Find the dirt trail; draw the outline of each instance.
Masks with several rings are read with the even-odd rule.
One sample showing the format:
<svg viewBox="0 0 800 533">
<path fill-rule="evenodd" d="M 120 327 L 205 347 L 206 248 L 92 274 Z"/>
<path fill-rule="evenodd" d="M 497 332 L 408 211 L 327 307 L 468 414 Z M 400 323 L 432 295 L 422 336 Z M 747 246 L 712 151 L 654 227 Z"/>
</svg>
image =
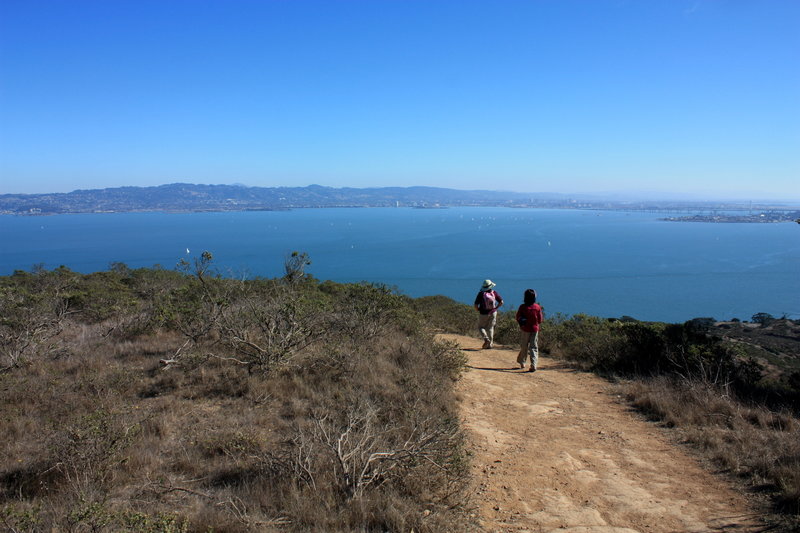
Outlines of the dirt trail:
<svg viewBox="0 0 800 533">
<path fill-rule="evenodd" d="M 700 468 L 698 461 L 670 442 L 657 427 L 640 419 L 613 395 L 610 384 L 595 376 L 571 370 L 552 359 L 542 358 L 536 374 L 517 369 L 516 350 L 504 349 L 480 350 L 481 340 L 447 334 L 441 337 L 458 342 L 469 358 L 470 369 L 460 383 L 461 411 L 473 446 L 474 492 L 482 527 L 491 532 L 621 533 L 735 531 L 759 531 L 757 518 L 744 499 L 721 480 Z"/>
</svg>

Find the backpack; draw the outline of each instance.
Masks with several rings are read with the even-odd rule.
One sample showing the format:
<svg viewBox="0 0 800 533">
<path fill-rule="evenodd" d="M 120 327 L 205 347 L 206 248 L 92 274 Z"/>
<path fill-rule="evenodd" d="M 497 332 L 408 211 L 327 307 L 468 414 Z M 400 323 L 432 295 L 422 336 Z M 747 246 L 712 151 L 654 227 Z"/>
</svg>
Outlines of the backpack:
<svg viewBox="0 0 800 533">
<path fill-rule="evenodd" d="M 489 290 L 483 292 L 483 307 L 484 311 L 491 312 L 489 311 L 496 309 L 497 305 L 496 299 L 494 291 Z"/>
<path fill-rule="evenodd" d="M 520 326 L 525 326 L 527 323 L 527 316 L 523 313 L 522 313 L 517 320 L 517 321 Z"/>
</svg>

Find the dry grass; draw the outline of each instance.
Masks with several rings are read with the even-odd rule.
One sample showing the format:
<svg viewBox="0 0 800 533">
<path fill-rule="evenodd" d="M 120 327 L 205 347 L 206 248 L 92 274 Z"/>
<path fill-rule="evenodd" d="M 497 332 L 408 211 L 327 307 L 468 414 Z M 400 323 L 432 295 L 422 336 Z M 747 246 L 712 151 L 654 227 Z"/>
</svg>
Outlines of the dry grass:
<svg viewBox="0 0 800 533">
<path fill-rule="evenodd" d="M 402 298 L 360 286 L 356 291 L 369 311 L 378 301 L 382 311 L 360 316 L 364 329 L 330 330 L 268 368 L 242 364 L 217 330 L 195 340 L 167 367 L 158 361 L 172 358 L 187 341 L 183 331 L 167 326 L 127 329 L 119 326 L 125 317 L 85 320 L 79 314 L 62 323 L 57 355 L 40 356 L 0 375 L 0 434 L 5 436 L 0 453 L 0 527 L 12 531 L 410 531 L 426 532 L 468 530 L 472 527 L 464 513 L 467 466 L 452 387 L 464 363 L 459 350 L 435 343 Z M 313 284 L 304 297 L 317 298 L 328 319 L 344 323 Z M 158 293 L 155 281 L 149 279 L 148 291 Z M 348 290 L 346 286 L 326 286 L 332 292 Z"/>
<path fill-rule="evenodd" d="M 745 405 L 730 394 L 707 383 L 682 381 L 663 377 L 650 380 L 627 382 L 620 386 L 632 404 L 650 417 L 678 430 L 683 438 L 694 445 L 723 472 L 730 474 L 745 482 L 752 490 L 774 492 L 777 510 L 796 515 L 800 513 L 800 421 L 789 412 L 774 412 L 764 407 Z"/>
</svg>

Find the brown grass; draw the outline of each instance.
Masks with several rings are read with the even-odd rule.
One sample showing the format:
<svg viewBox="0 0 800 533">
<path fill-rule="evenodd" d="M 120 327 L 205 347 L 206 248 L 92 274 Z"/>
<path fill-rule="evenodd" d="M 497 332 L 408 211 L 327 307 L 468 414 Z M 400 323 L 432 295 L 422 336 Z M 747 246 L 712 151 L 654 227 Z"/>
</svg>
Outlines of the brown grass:
<svg viewBox="0 0 800 533">
<path fill-rule="evenodd" d="M 120 316 L 104 321 L 67 320 L 58 338 L 59 355 L 41 356 L 0 375 L 0 434 L 5 436 L 0 452 L 0 528 L 16 531 L 344 531 L 452 531 L 472 528 L 463 511 L 467 465 L 452 387 L 465 361 L 455 347 L 437 344 L 399 299 L 364 327 L 365 333 L 330 331 L 266 370 L 237 362 L 217 333 L 199 338 L 166 368 L 159 360 L 171 358 L 186 341 L 180 331 L 166 327 L 130 330 L 112 329 Z M 393 300 L 394 296 L 361 288 L 364 298 Z M 372 315 L 365 312 L 360 321 L 370 321 Z"/>
<path fill-rule="evenodd" d="M 745 405 L 730 394 L 706 383 L 680 381 L 663 377 L 650 380 L 627 382 L 620 386 L 631 403 L 650 417 L 678 430 L 683 438 L 694 445 L 708 459 L 722 471 L 737 477 L 754 490 L 768 490 L 775 493 L 778 510 L 794 514 L 800 513 L 800 422 L 789 412 L 774 412 L 764 407 Z"/>
</svg>

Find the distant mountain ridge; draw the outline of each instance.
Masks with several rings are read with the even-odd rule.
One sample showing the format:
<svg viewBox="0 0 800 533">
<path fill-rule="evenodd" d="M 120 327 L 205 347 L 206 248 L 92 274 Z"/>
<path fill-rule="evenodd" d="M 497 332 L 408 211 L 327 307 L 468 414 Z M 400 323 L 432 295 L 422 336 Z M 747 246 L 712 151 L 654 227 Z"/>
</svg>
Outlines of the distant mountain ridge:
<svg viewBox="0 0 800 533">
<path fill-rule="evenodd" d="M 205 185 L 182 183 L 175 183 L 152 187 L 124 187 L 88 190 L 77 190 L 67 193 L 35 194 L 0 194 L 0 214 L 46 214 L 160 211 L 192 212 L 197 211 L 231 211 L 326 207 L 387 207 L 400 206 L 423 207 L 446 206 L 486 206 L 528 204 L 545 199 L 562 202 L 568 201 L 567 195 L 521 193 L 477 190 L 467 191 L 433 187 L 338 188 L 315 185 L 300 187 L 250 187 L 239 185 Z"/>
<path fill-rule="evenodd" d="M 66 193 L 22 194 L 0 194 L 0 214 L 13 215 L 39 215 L 126 212 L 187 212 L 281 210 L 297 208 L 354 207 L 408 207 L 425 208 L 466 206 L 487 207 L 520 207 L 598 209 L 627 209 L 677 212 L 701 210 L 787 210 L 788 205 L 732 202 L 610 200 L 599 196 L 583 194 L 573 195 L 554 193 L 529 193 L 483 190 L 466 190 L 421 186 L 406 187 L 338 188 L 315 185 L 299 187 L 252 187 L 241 185 L 213 185 L 175 183 L 146 187 L 128 186 L 102 189 L 78 190 Z"/>
</svg>

